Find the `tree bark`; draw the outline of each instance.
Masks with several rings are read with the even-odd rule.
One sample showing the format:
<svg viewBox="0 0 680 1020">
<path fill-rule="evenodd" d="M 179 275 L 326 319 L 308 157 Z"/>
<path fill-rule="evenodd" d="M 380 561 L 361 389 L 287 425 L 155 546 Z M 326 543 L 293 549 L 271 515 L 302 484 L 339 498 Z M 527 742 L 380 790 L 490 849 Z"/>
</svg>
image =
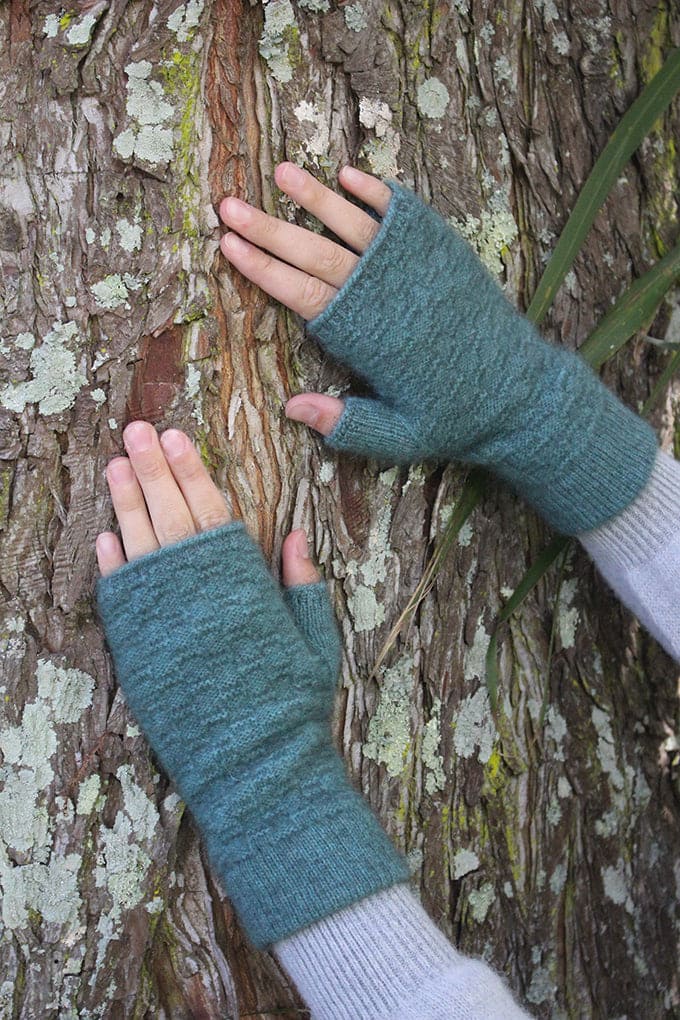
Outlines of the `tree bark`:
<svg viewBox="0 0 680 1020">
<path fill-rule="evenodd" d="M 504 488 L 493 484 L 375 680 L 370 673 L 387 635 L 414 590 L 463 486 L 465 470 L 428 464 L 394 471 L 335 455 L 281 412 L 285 397 L 305 389 L 347 390 L 352 381 L 308 340 L 298 319 L 230 269 L 219 254 L 218 200 L 234 193 L 278 216 L 321 229 L 273 186 L 273 167 L 285 157 L 304 165 L 332 187 L 345 161 L 412 186 L 467 234 L 518 306 L 525 308 L 581 186 L 617 122 L 680 36 L 679 8 L 672 1 L 522 3 L 290 0 L 98 3 L 65 13 L 53 4 L 13 1 L 0 7 L 1 114 L 0 237 L 3 270 L 0 414 L 0 633 L 3 667 L 0 707 L 0 1018 L 299 1017 L 307 1014 L 271 956 L 250 949 L 205 859 L 196 831 L 130 715 L 116 684 L 94 608 L 95 536 L 114 524 L 103 468 L 122 449 L 121 430 L 135 416 L 188 430 L 234 509 L 257 533 L 274 565 L 289 528 L 304 525 L 331 588 L 346 651 L 334 733 L 352 775 L 413 867 L 413 884 L 429 913 L 464 952 L 485 956 L 538 1017 L 680 1017 L 677 959 L 680 913 L 677 668 L 622 607 L 577 546 L 561 575 L 553 568 L 501 633 L 499 711 L 493 719 L 484 685 L 484 655 L 503 601 L 550 538 L 546 527 Z M 678 239 L 677 101 L 628 165 L 551 309 L 545 335 L 576 348 L 623 289 Z M 634 407 L 649 394 L 668 357 L 641 336 L 606 367 L 604 380 Z M 679 448 L 678 386 L 671 386 L 651 416 L 666 449 Z M 663 338 L 673 311 L 669 300 L 648 333 Z"/>
</svg>

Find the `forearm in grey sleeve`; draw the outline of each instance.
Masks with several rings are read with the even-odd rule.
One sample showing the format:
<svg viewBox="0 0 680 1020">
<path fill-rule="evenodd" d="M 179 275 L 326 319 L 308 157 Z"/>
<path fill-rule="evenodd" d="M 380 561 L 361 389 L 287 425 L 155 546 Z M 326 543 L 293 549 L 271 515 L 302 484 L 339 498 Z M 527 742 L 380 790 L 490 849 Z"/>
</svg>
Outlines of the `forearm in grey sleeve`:
<svg viewBox="0 0 680 1020">
<path fill-rule="evenodd" d="M 529 1020 L 529 1015 L 520 1008 L 502 979 L 488 964 L 459 954 L 426 913 L 407 885 L 398 884 L 364 899 L 313 924 L 274 946 L 274 951 L 310 1009 L 312 1020 L 497 1020 Z"/>
<path fill-rule="evenodd" d="M 680 462 L 659 450 L 650 478 L 645 487 L 631 504 L 611 520 L 591 531 L 579 535 L 579 539 L 604 577 L 617 595 L 672 657 L 680 662 Z"/>
</svg>

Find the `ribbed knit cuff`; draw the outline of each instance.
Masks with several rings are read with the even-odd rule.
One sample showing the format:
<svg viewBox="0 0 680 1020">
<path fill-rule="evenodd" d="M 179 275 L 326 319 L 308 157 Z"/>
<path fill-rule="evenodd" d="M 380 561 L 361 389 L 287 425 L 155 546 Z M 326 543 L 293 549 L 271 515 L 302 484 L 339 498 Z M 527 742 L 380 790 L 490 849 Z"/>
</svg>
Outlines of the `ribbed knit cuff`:
<svg viewBox="0 0 680 1020">
<path fill-rule="evenodd" d="M 524 1020 L 528 1015 L 518 1006 L 504 982 L 488 965 L 458 953 L 430 919 L 407 885 L 395 885 L 320 921 L 273 947 L 276 956 L 296 984 L 315 1020 L 453 1020 Z"/>
<path fill-rule="evenodd" d="M 579 535 L 579 540 L 598 563 L 606 562 L 621 569 L 633 569 L 654 557 L 680 527 L 680 466 L 674 458 L 659 449 L 651 473 L 645 486 L 629 506 L 605 524 Z"/>
<path fill-rule="evenodd" d="M 277 827 L 274 840 L 265 832 L 260 840 L 249 840 L 249 852 L 235 859 L 230 848 L 213 848 L 211 856 L 251 941 L 259 948 L 264 948 L 329 915 L 380 890 L 408 879 L 409 873 L 405 859 L 398 853 L 365 800 L 347 784 L 347 789 L 315 804 L 306 805 L 297 826 L 282 820 Z M 281 811 L 285 814 L 286 804 L 282 802 Z"/>
<path fill-rule="evenodd" d="M 551 426 L 546 425 L 542 436 L 537 429 L 537 435 L 552 448 L 549 454 L 536 458 L 534 465 L 527 456 L 526 470 L 522 463 L 514 468 L 515 478 L 508 479 L 550 525 L 561 533 L 576 536 L 612 520 L 636 498 L 648 482 L 659 447 L 655 432 L 648 423 L 625 405 L 599 381 L 590 367 L 570 357 L 572 379 L 579 378 L 584 406 L 580 409 L 577 402 L 572 411 L 575 431 L 571 448 L 550 434 Z M 543 460 L 543 470 L 536 473 L 535 466 Z M 575 390 L 571 391 L 571 401 L 575 403 Z M 498 473 L 505 475 L 502 466 Z"/>
</svg>

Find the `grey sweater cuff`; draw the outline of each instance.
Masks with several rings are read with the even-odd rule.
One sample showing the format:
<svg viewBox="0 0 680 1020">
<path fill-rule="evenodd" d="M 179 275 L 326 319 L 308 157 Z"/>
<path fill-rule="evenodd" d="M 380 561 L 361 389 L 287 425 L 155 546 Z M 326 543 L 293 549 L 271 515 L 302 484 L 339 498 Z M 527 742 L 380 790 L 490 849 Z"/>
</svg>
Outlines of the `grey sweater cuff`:
<svg viewBox="0 0 680 1020">
<path fill-rule="evenodd" d="M 659 449 L 650 478 L 646 485 L 633 502 L 613 519 L 594 529 L 579 535 L 579 540 L 600 566 L 608 565 L 615 568 L 626 570 L 635 569 L 653 558 L 680 530 L 680 462 Z"/>
</svg>

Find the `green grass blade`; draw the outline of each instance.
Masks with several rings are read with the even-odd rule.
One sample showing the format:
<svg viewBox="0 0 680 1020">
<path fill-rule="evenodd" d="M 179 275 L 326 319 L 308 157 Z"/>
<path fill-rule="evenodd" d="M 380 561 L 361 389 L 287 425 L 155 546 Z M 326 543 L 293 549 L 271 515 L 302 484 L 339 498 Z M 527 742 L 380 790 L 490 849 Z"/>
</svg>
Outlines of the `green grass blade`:
<svg viewBox="0 0 680 1020">
<path fill-rule="evenodd" d="M 643 406 L 642 413 L 645 417 L 655 404 L 659 396 L 665 389 L 670 381 L 676 373 L 680 371 L 680 350 L 672 356 L 653 389 L 652 392 Z"/>
<path fill-rule="evenodd" d="M 645 87 L 621 120 L 594 166 L 576 202 L 526 313 L 527 317 L 536 324 L 541 322 L 571 266 L 598 212 L 627 162 L 668 106 L 680 87 L 680 47 L 670 53 L 662 68 Z M 651 320 L 663 296 L 679 275 L 680 251 L 678 246 L 627 290 L 578 351 L 596 370 L 612 356 L 640 329 Z M 371 675 L 375 675 L 408 617 L 413 615 L 434 582 L 448 551 L 464 522 L 479 502 L 484 492 L 483 472 L 473 471 L 466 482 L 456 508 L 419 584 L 386 640 Z M 495 708 L 498 684 L 497 653 L 497 631 L 566 547 L 569 541 L 560 536 L 550 544 L 527 573 L 501 613 L 487 653 L 487 683 L 491 704 Z M 645 405 L 644 414 L 680 365 L 680 351 L 671 360 Z"/>
<path fill-rule="evenodd" d="M 652 321 L 665 294 L 680 277 L 680 244 L 633 283 L 604 317 L 578 351 L 593 368 L 599 368 L 623 346 L 629 338 Z"/>
<path fill-rule="evenodd" d="M 579 352 L 596 370 L 608 360 L 644 325 L 652 320 L 664 296 L 680 276 L 680 244 L 663 259 L 630 286 L 581 347 Z M 499 679 L 498 670 L 497 636 L 500 626 L 508 619 L 569 543 L 569 539 L 557 536 L 531 566 L 497 618 L 496 627 L 490 641 L 486 658 L 486 675 L 491 705 L 495 712 Z M 659 379 L 642 410 L 644 416 L 680 366 L 680 352 L 676 352 Z"/>
<path fill-rule="evenodd" d="M 571 266 L 594 220 L 625 165 L 667 107 L 680 87 L 680 47 L 671 52 L 660 70 L 645 87 L 621 120 L 594 166 L 581 191 L 534 295 L 526 314 L 535 323 L 541 323 Z"/>
<path fill-rule="evenodd" d="M 496 628 L 490 640 L 486 656 L 486 680 L 492 712 L 496 712 L 499 677 L 498 670 L 497 636 L 501 625 L 508 620 L 547 571 L 560 554 L 569 546 L 571 538 L 563 536 L 556 536 L 530 567 L 510 597 L 497 617 Z"/>
</svg>

